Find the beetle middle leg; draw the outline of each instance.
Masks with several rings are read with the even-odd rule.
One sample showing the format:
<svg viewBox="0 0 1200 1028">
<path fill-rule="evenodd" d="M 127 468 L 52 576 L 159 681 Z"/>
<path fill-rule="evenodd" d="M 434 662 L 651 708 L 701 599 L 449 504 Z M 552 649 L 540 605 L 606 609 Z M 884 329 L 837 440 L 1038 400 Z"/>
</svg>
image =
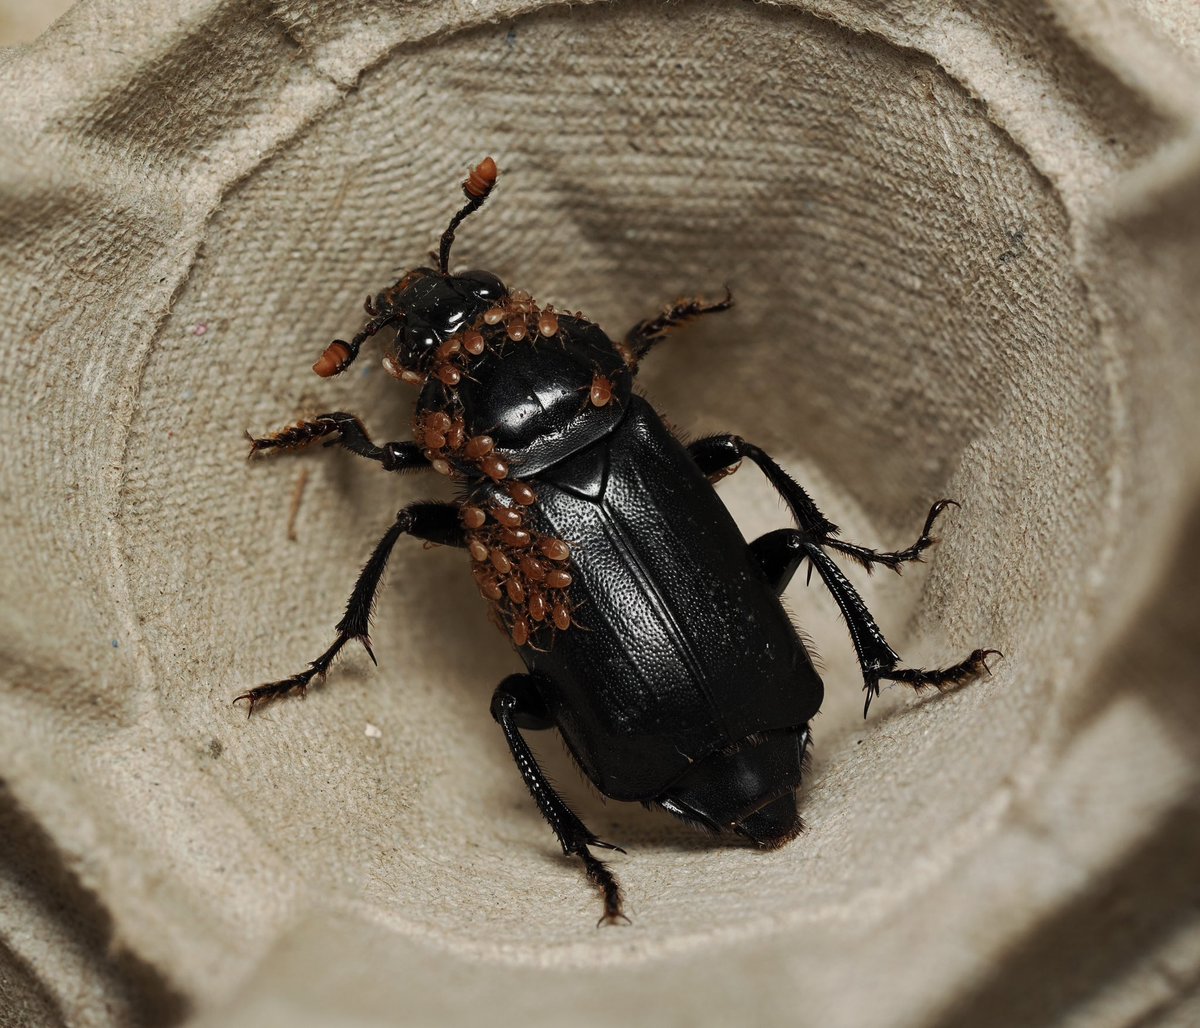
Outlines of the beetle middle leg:
<svg viewBox="0 0 1200 1028">
<path fill-rule="evenodd" d="M 922 553 L 937 541 L 931 534 L 937 517 L 949 506 L 958 506 L 955 500 L 941 499 L 932 505 L 925 520 L 920 537 L 908 548 L 896 551 L 881 551 L 837 539 L 838 527 L 825 518 L 806 491 L 776 462 L 758 447 L 736 436 L 726 435 L 698 440 L 689 446 L 689 452 L 703 472 L 714 480 L 736 471 L 743 458 L 749 458 L 756 464 L 787 503 L 799 526 L 815 538 L 820 544 L 850 557 L 870 572 L 878 563 L 899 573 L 904 563 L 923 560 Z"/>
<path fill-rule="evenodd" d="M 556 835 L 565 855 L 580 857 L 589 880 L 602 894 L 605 912 L 598 923 L 628 920 L 622 912 L 622 894 L 619 884 L 607 865 L 592 855 L 589 846 L 625 852 L 621 848 L 598 839 L 555 791 L 521 734 L 521 727 L 538 728 L 548 727 L 553 723 L 537 693 L 533 677 L 527 673 L 507 676 L 495 689 L 490 712 L 503 731 L 512 756 L 525 783 L 542 814 Z"/>
<path fill-rule="evenodd" d="M 236 697 L 233 702 L 246 701 L 249 715 L 262 704 L 294 692 L 304 693 L 313 679 L 323 677 L 342 648 L 354 639 L 362 643 L 371 659 L 376 663 L 369 639 L 370 620 L 378 588 L 391 552 L 401 535 L 407 534 L 426 541 L 444 545 L 465 546 L 464 533 L 458 517 L 458 505 L 448 503 L 423 502 L 412 504 L 400 511 L 395 521 L 377 545 L 361 571 L 342 618 L 337 624 L 335 641 L 303 671 L 288 678 L 256 687 Z"/>
</svg>

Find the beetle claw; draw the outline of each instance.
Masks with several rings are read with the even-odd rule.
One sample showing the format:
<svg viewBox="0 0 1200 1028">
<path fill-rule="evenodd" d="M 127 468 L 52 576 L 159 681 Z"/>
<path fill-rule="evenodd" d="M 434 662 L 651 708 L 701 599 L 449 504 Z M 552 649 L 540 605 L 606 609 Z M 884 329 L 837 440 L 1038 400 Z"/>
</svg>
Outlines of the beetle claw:
<svg viewBox="0 0 1200 1028">
<path fill-rule="evenodd" d="M 378 662 L 372 648 L 369 636 L 365 635 L 355 637 L 362 645 L 375 666 L 378 666 Z"/>
<path fill-rule="evenodd" d="M 880 687 L 878 678 L 873 680 L 868 680 L 864 682 L 864 689 L 866 693 L 863 714 L 864 719 L 868 716 L 869 708 L 872 702 L 880 693 Z"/>
<path fill-rule="evenodd" d="M 1004 655 L 1001 651 L 993 649 L 985 649 L 979 653 L 978 661 L 990 677 L 992 673 L 987 661 L 988 656 L 998 656 L 1001 660 L 1005 659 Z"/>
<path fill-rule="evenodd" d="M 247 701 L 247 718 L 249 719 L 253 712 L 254 706 L 254 699 L 251 693 L 247 692 L 236 697 L 231 701 L 231 705 L 235 706 L 243 700 Z"/>
</svg>

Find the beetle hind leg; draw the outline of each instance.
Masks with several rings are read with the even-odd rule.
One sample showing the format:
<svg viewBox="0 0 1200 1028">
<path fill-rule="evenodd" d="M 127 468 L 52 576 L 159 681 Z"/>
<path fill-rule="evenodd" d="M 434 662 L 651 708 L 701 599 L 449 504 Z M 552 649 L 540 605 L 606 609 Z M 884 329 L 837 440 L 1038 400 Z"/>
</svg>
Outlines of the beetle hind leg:
<svg viewBox="0 0 1200 1028">
<path fill-rule="evenodd" d="M 551 723 L 537 692 L 533 677 L 527 674 L 514 674 L 503 680 L 496 689 L 492 699 L 491 712 L 504 734 L 512 756 L 530 793 L 558 839 L 565 855 L 578 857 L 582 862 L 586 876 L 603 898 L 604 912 L 598 923 L 628 921 L 622 910 L 623 900 L 620 885 L 608 866 L 591 852 L 590 846 L 624 852 L 621 848 L 598 839 L 555 791 L 521 734 L 521 727 L 544 727 Z"/>
<path fill-rule="evenodd" d="M 1001 654 L 995 649 L 977 649 L 959 663 L 944 668 L 932 670 L 901 668 L 899 655 L 891 648 L 860 595 L 825 551 L 822 545 L 796 530 L 792 530 L 796 537 L 787 541 L 808 559 L 839 607 L 850 635 L 863 675 L 865 696 L 864 713 L 866 718 L 872 700 L 879 695 L 881 680 L 897 681 L 917 691 L 931 686 L 941 691 L 966 682 L 982 673 L 990 673 L 986 657 Z"/>
</svg>

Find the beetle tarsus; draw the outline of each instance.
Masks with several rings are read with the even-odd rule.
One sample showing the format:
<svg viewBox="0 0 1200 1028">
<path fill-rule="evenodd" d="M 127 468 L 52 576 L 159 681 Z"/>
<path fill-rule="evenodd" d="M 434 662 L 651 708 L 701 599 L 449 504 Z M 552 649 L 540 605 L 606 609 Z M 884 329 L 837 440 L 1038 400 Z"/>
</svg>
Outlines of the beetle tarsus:
<svg viewBox="0 0 1200 1028">
<path fill-rule="evenodd" d="M 876 564 L 882 565 L 898 574 L 902 572 L 904 563 L 924 561 L 923 552 L 939 541 L 930 534 L 937 518 L 948 506 L 959 507 L 958 502 L 943 498 L 931 506 L 919 538 L 913 545 L 904 550 L 884 552 L 834 539 L 823 539 L 823 545 L 853 559 L 869 573 L 873 572 Z"/>
<path fill-rule="evenodd" d="M 597 922 L 597 928 L 604 924 L 631 923 L 630 919 L 623 913 L 623 897 L 619 884 L 606 863 L 596 858 L 584 845 L 577 854 L 583 862 L 586 874 L 589 880 L 601 894 L 604 902 L 604 912 Z M 607 847 L 623 852 L 619 847 Z M 606 845 L 594 841 L 593 845 Z"/>
<path fill-rule="evenodd" d="M 323 679 L 334 658 L 351 637 L 340 634 L 334 643 L 319 657 L 310 663 L 306 670 L 288 678 L 256 687 L 240 695 L 233 700 L 233 705 L 246 700 L 248 718 L 253 715 L 254 710 L 292 693 L 299 693 L 302 697 L 306 695 L 308 687 L 314 678 Z"/>
<path fill-rule="evenodd" d="M 982 674 L 991 675 L 991 669 L 987 663 L 988 656 L 1004 657 L 1000 651 L 993 649 L 976 649 L 965 659 L 959 663 L 945 668 L 935 669 L 892 668 L 878 671 L 864 683 L 866 697 L 864 705 L 864 718 L 866 717 L 872 700 L 878 696 L 880 691 L 880 680 L 893 681 L 907 686 L 918 692 L 931 686 L 941 692 L 966 683 Z"/>
<path fill-rule="evenodd" d="M 990 675 L 991 670 L 987 663 L 988 656 L 1003 656 L 1000 651 L 993 649 L 976 649 L 965 659 L 959 663 L 945 668 L 929 670 L 923 669 L 895 668 L 881 673 L 879 677 L 886 680 L 899 682 L 919 691 L 924 688 L 933 687 L 941 691 L 969 680 L 983 673 Z"/>
<path fill-rule="evenodd" d="M 315 418 L 299 421 L 284 429 L 263 437 L 255 437 L 247 431 L 246 436 L 250 444 L 249 458 L 268 450 L 294 449 L 306 446 L 337 430 L 338 426 L 334 420 L 335 415 L 321 415 Z"/>
</svg>

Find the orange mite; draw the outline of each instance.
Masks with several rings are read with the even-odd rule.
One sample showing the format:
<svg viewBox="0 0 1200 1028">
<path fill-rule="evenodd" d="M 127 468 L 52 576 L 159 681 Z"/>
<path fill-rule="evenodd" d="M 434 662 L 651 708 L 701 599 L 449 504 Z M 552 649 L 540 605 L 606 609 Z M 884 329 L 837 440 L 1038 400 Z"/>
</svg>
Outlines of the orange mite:
<svg viewBox="0 0 1200 1028">
<path fill-rule="evenodd" d="M 589 402 L 596 407 L 604 407 L 613 399 L 613 384 L 606 376 L 596 375 L 593 380 L 589 393 Z"/>
</svg>

